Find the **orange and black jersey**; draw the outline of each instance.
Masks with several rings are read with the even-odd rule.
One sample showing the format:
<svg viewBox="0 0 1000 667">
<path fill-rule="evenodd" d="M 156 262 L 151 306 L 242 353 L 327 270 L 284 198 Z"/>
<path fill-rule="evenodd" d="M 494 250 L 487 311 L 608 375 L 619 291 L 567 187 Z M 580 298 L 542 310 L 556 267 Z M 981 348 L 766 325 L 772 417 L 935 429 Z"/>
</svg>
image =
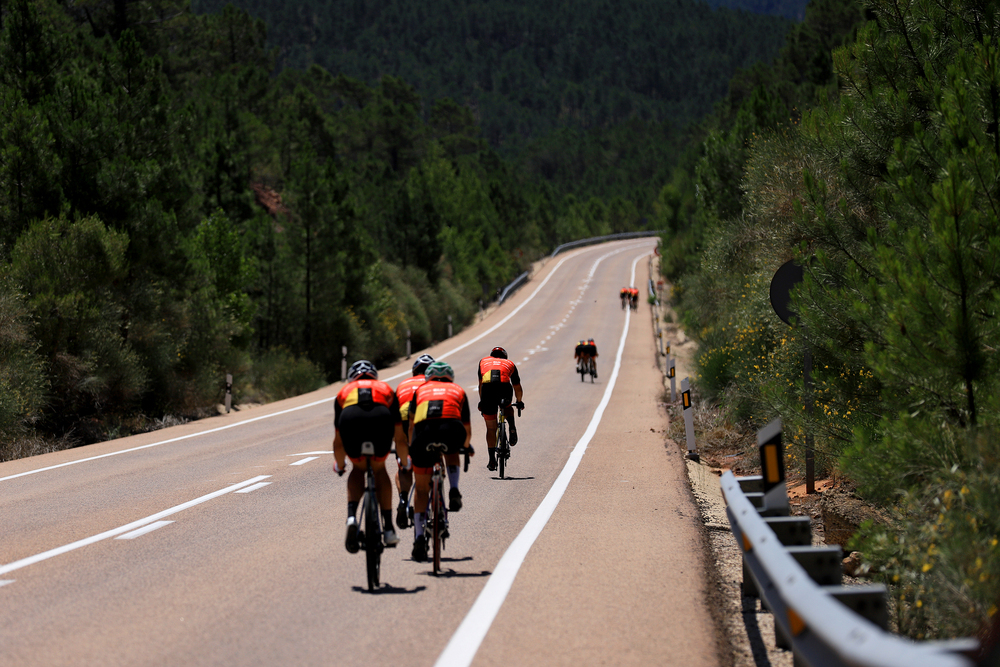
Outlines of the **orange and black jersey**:
<svg viewBox="0 0 1000 667">
<path fill-rule="evenodd" d="M 515 386 L 521 384 L 518 372 L 516 366 L 510 360 L 493 357 L 484 357 L 479 364 L 479 380 L 483 385 L 495 383 L 499 384 L 508 383 Z"/>
<path fill-rule="evenodd" d="M 345 409 L 356 406 L 362 410 L 369 411 L 378 406 L 384 406 L 389 409 L 389 414 L 394 423 L 401 423 L 401 419 L 398 399 L 390 386 L 386 383 L 381 381 L 368 379 L 359 379 L 345 385 L 337 395 L 334 408 L 334 425 L 339 428 L 340 417 Z"/>
<path fill-rule="evenodd" d="M 470 410 L 468 401 L 465 391 L 458 385 L 453 382 L 439 381 L 428 381 L 418 386 L 413 393 L 407 412 L 415 425 L 427 420 L 446 419 L 454 419 L 459 420 L 464 424 L 470 424 Z"/>
<path fill-rule="evenodd" d="M 400 408 L 401 417 L 404 422 L 408 420 L 410 402 L 415 391 L 418 387 L 426 382 L 425 375 L 420 374 L 403 381 L 396 387 L 396 395 Z"/>
</svg>

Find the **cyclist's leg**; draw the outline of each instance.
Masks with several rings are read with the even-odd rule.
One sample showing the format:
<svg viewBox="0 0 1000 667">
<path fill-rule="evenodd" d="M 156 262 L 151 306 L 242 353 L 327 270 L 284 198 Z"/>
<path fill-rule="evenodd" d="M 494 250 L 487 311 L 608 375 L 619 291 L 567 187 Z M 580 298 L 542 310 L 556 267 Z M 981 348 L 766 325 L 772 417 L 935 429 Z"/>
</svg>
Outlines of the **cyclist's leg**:
<svg viewBox="0 0 1000 667">
<path fill-rule="evenodd" d="M 376 492 L 382 520 L 383 536 L 386 545 L 393 546 L 398 543 L 398 537 L 393 529 L 392 516 L 392 495 L 393 487 L 386 466 L 386 458 L 373 458 L 372 464 L 375 482 Z"/>
</svg>

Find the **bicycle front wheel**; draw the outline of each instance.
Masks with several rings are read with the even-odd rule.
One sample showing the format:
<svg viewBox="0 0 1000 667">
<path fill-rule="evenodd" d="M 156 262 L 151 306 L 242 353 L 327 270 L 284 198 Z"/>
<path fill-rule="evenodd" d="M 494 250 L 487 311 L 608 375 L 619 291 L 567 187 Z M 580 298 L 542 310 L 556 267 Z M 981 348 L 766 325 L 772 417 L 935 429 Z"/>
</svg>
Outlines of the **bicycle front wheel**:
<svg viewBox="0 0 1000 667">
<path fill-rule="evenodd" d="M 379 587 L 381 551 L 382 551 L 381 530 L 379 523 L 379 507 L 374 493 L 370 491 L 365 494 L 364 502 L 365 526 L 365 545 L 367 568 L 368 591 L 373 591 Z"/>
</svg>

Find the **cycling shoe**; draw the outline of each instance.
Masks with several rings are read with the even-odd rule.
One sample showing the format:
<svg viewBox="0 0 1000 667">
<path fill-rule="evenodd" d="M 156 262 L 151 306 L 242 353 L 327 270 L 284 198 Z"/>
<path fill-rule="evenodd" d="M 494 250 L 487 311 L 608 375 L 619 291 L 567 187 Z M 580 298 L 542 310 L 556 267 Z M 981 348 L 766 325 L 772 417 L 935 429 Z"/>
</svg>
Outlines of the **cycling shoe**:
<svg viewBox="0 0 1000 667">
<path fill-rule="evenodd" d="M 357 553 L 359 549 L 358 536 L 358 526 L 356 517 L 350 516 L 347 520 L 347 527 L 345 543 L 346 550 L 350 553 Z"/>
<path fill-rule="evenodd" d="M 448 510 L 452 512 L 458 512 L 463 507 L 461 492 L 456 488 L 451 488 L 449 491 L 449 505 Z"/>
<path fill-rule="evenodd" d="M 425 562 L 427 559 L 427 550 L 426 537 L 422 535 L 419 537 L 415 538 L 411 554 L 412 559 L 417 562 Z"/>
</svg>

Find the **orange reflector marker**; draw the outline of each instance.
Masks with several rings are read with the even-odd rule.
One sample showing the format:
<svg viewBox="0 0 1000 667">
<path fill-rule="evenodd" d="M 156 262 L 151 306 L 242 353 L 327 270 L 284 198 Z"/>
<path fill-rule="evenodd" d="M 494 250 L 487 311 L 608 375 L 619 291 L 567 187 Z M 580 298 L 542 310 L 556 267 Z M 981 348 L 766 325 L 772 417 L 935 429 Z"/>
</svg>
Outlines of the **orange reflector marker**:
<svg viewBox="0 0 1000 667">
<path fill-rule="evenodd" d="M 682 394 L 683 408 L 686 409 L 691 407 L 690 395 L 690 391 L 684 391 Z"/>
<path fill-rule="evenodd" d="M 805 630 L 806 625 L 802 618 L 789 606 L 787 609 L 787 615 L 791 631 L 793 636 L 797 636 Z"/>
<path fill-rule="evenodd" d="M 748 552 L 752 550 L 752 544 L 746 535 L 747 534 L 743 534 L 742 538 L 743 542 L 743 547 L 745 552 Z"/>
<path fill-rule="evenodd" d="M 776 484 L 782 481 L 780 476 L 778 454 L 778 449 L 776 445 L 771 444 L 764 447 L 765 459 L 765 473 L 768 484 Z"/>
</svg>

